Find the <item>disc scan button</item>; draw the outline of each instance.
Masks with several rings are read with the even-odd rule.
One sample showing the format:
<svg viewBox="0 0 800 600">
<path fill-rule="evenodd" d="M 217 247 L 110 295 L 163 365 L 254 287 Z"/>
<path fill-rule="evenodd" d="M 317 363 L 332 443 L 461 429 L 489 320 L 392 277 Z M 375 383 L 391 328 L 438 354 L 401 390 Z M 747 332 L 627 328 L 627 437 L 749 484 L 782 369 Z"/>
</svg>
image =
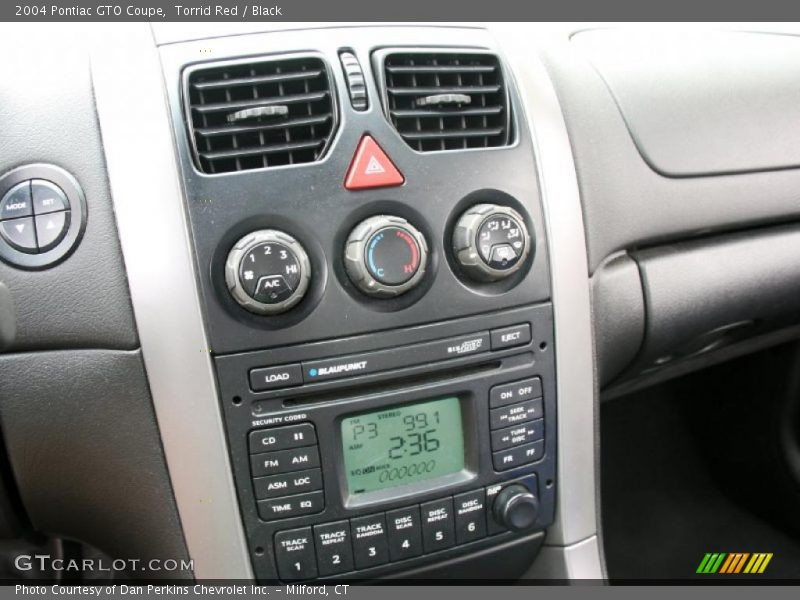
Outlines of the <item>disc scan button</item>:
<svg viewBox="0 0 800 600">
<path fill-rule="evenodd" d="M 303 383 L 302 371 L 300 364 L 292 364 L 282 366 L 252 369 L 249 375 L 251 389 L 255 392 L 300 385 Z"/>
</svg>

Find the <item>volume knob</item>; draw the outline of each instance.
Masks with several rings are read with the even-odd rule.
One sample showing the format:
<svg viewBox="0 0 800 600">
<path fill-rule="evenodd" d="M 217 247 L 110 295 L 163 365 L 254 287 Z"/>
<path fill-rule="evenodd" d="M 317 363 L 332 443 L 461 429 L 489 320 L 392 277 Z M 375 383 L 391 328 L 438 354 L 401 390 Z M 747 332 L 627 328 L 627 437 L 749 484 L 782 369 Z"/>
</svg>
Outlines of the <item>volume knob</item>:
<svg viewBox="0 0 800 600">
<path fill-rule="evenodd" d="M 493 514 L 496 521 L 512 531 L 522 531 L 528 529 L 534 525 L 538 516 L 539 506 L 538 500 L 526 487 L 520 484 L 513 484 L 501 490 L 494 501 L 493 508 Z"/>
<path fill-rule="evenodd" d="M 421 232 L 403 218 L 387 215 L 378 215 L 364 220 L 353 229 L 346 242 L 344 260 L 347 273 L 352 282 L 365 294 L 376 297 L 393 297 L 409 291 L 420 282 L 425 273 L 428 254 L 427 242 Z"/>
</svg>

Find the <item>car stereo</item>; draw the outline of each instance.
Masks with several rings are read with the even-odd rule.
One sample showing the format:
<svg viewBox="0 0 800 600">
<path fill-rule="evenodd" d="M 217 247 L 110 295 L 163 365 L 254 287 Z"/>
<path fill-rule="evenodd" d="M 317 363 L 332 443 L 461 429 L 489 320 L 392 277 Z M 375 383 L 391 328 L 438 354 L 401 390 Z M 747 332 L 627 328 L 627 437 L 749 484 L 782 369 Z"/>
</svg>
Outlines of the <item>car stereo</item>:
<svg viewBox="0 0 800 600">
<path fill-rule="evenodd" d="M 217 357 L 217 364 L 236 481 L 255 571 L 258 579 L 371 578 L 474 552 L 545 528 L 554 519 L 556 418 L 551 305 L 540 305 L 367 336 Z"/>
</svg>

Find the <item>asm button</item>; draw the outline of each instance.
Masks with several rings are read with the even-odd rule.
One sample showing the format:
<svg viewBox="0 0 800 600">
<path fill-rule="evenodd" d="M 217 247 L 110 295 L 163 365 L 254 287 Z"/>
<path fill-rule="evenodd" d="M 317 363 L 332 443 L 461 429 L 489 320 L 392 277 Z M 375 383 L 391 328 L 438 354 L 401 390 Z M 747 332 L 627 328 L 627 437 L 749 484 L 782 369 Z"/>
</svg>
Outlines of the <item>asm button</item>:
<svg viewBox="0 0 800 600">
<path fill-rule="evenodd" d="M 310 469 L 308 470 L 257 478 L 253 479 L 256 499 L 259 500 L 319 490 L 322 489 L 322 478 L 320 469 Z"/>
<path fill-rule="evenodd" d="M 302 515 L 317 513 L 324 509 L 324 499 L 322 490 L 309 493 L 286 497 L 263 500 L 258 502 L 258 512 L 262 520 L 271 520 L 294 517 Z"/>
</svg>

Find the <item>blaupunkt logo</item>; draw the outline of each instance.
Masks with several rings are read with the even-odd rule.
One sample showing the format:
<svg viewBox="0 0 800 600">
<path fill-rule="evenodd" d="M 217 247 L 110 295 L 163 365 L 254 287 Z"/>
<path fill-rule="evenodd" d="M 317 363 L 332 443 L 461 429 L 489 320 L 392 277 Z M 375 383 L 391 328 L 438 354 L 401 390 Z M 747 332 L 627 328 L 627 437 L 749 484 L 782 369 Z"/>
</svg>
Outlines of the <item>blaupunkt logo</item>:
<svg viewBox="0 0 800 600">
<path fill-rule="evenodd" d="M 773 553 L 706 553 L 696 570 L 697 574 L 763 574 L 773 556 Z"/>
</svg>

